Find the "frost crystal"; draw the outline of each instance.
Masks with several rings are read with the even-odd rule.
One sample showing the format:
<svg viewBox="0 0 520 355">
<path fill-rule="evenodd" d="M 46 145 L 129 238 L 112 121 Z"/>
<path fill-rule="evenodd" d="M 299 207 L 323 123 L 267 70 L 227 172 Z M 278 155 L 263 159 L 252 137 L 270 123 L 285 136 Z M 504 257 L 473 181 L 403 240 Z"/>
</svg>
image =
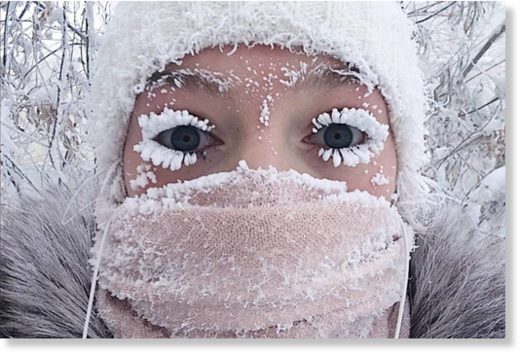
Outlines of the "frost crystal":
<svg viewBox="0 0 520 355">
<path fill-rule="evenodd" d="M 151 181 L 153 183 L 157 183 L 157 180 L 155 174 L 151 169 L 151 164 L 140 164 L 137 168 L 137 175 L 135 179 L 130 180 L 130 185 L 131 189 L 135 191 L 139 188 L 144 188 L 148 185 L 148 181 Z"/>
<path fill-rule="evenodd" d="M 303 80 L 307 71 L 308 64 L 304 62 L 300 61 L 300 67 L 298 70 L 294 69 L 289 69 L 289 68 L 285 66 L 281 68 L 282 71 L 287 79 L 285 80 L 279 80 L 280 83 L 288 87 L 294 87 L 298 80 Z"/>
<path fill-rule="evenodd" d="M 384 185 L 389 183 L 389 182 L 388 178 L 380 173 L 376 173 L 372 179 L 371 178 L 371 183 L 374 185 Z"/>
<path fill-rule="evenodd" d="M 269 126 L 270 112 L 269 107 L 269 103 L 272 103 L 273 99 L 271 95 L 267 95 L 265 99 L 263 99 L 260 111 L 260 117 L 259 119 L 261 123 L 265 126 Z"/>
<path fill-rule="evenodd" d="M 390 183 L 389 179 L 383 174 L 383 167 L 381 166 L 378 172 L 372 177 L 371 181 L 372 185 L 376 186 L 385 185 Z"/>
</svg>

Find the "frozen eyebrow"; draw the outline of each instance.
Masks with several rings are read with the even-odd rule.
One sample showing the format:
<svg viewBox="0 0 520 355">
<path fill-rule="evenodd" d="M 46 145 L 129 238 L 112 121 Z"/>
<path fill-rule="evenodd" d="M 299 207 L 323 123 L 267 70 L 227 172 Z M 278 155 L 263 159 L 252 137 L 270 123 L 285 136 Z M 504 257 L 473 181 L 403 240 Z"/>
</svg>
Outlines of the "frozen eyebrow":
<svg viewBox="0 0 520 355">
<path fill-rule="evenodd" d="M 220 96 L 226 95 L 229 93 L 229 89 L 235 85 L 234 81 L 239 81 L 238 77 L 226 78 L 220 73 L 198 68 L 193 69 L 187 68 L 180 68 L 182 69 L 160 71 L 153 74 L 147 81 L 146 86 L 146 90 L 152 90 L 157 87 L 167 84 L 175 88 L 179 88 L 183 87 L 190 88 L 199 88 L 213 95 Z"/>
<path fill-rule="evenodd" d="M 333 67 L 322 63 L 309 71 L 303 78 L 303 80 L 296 82 L 295 87 L 302 89 L 319 88 L 332 89 L 354 83 L 359 84 L 364 84 L 370 87 L 372 85 L 366 82 L 360 73 L 359 69 L 351 65 L 340 67 Z"/>
</svg>

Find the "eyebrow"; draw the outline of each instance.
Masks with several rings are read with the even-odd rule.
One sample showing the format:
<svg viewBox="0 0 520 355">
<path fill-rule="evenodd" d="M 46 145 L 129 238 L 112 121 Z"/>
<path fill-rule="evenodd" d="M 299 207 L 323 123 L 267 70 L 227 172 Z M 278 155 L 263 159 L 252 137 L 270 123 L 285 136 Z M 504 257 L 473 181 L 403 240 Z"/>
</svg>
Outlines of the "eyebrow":
<svg viewBox="0 0 520 355">
<path fill-rule="evenodd" d="M 319 65 L 311 69 L 301 80 L 297 80 L 293 88 L 304 90 L 302 89 L 334 89 L 351 84 L 362 84 L 364 80 L 358 68 L 348 63 L 346 66 L 339 66 L 333 67 L 329 65 Z"/>
<path fill-rule="evenodd" d="M 229 90 L 234 84 L 233 79 L 225 78 L 222 73 L 214 72 L 208 70 L 196 68 L 178 68 L 180 69 L 167 70 L 156 72 L 146 81 L 146 90 L 152 90 L 157 87 L 166 84 L 179 88 L 195 87 L 200 88 L 215 96 L 225 96 L 229 95 Z M 235 74 L 234 81 L 241 81 Z"/>
<path fill-rule="evenodd" d="M 199 88 L 214 96 L 229 96 L 231 88 L 237 83 L 242 83 L 242 80 L 237 76 L 231 73 L 231 77 L 226 79 L 222 73 L 197 68 L 179 68 L 175 69 L 155 72 L 146 82 L 146 90 L 152 90 L 157 87 L 166 84 L 179 88 L 187 88 L 194 87 Z M 295 71 L 298 76 L 292 85 L 286 85 L 296 90 L 327 89 L 335 89 L 339 87 L 344 87 L 350 84 L 363 84 L 363 78 L 358 70 L 355 66 L 351 65 L 333 67 L 322 63 L 308 71 L 301 72 Z"/>
</svg>

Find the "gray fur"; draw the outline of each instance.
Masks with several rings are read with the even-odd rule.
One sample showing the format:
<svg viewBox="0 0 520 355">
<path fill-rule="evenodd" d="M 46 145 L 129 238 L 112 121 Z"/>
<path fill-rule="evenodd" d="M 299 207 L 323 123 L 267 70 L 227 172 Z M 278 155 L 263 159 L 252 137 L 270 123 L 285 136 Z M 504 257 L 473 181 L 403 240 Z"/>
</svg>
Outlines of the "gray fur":
<svg viewBox="0 0 520 355">
<path fill-rule="evenodd" d="M 8 337 L 41 338 L 74 338 L 81 337 L 86 313 L 92 275 L 87 263 L 92 238 L 95 228 L 91 207 L 87 208 L 67 224 L 61 224 L 63 214 L 73 193 L 62 186 L 55 186 L 38 196 L 24 196 L 17 201 L 10 201 L 9 207 L 2 210 L 0 265 L 0 336 Z M 110 334 L 102 321 L 94 313 L 91 319 L 89 337 L 108 337 Z M 74 199 L 68 213 L 69 217 L 88 203 L 89 196 L 93 193 L 92 187 L 87 186 L 84 192 Z"/>
<path fill-rule="evenodd" d="M 76 188 L 67 189 L 62 186 L 49 189 L 39 198 L 28 196 L 21 197 L 18 204 L 11 204 L 3 210 L 0 261 L 0 337 L 81 337 L 91 281 L 91 272 L 87 262 L 95 226 L 91 207 L 87 208 L 65 226 L 61 225 L 62 215 Z M 503 236 L 485 235 L 471 227 L 471 223 L 462 206 L 450 203 L 438 210 L 436 222 L 431 225 L 428 233 L 419 237 L 419 246 L 412 255 L 410 286 L 411 321 L 412 325 L 411 336 L 417 338 L 450 338 L 505 337 L 505 257 Z M 72 210 L 76 211 L 92 201 L 98 183 L 94 181 L 74 199 Z M 112 337 L 94 310 L 90 325 L 89 337 Z M 503 208 L 495 218 L 503 218 Z"/>
<path fill-rule="evenodd" d="M 416 249 L 412 255 L 411 268 L 410 292 L 412 312 L 411 337 L 432 338 L 505 338 L 505 240 L 503 235 L 485 233 L 476 228 L 462 206 L 452 202 L 438 211 L 436 222 L 431 225 L 427 234 L 419 236 Z M 488 218 L 493 218 L 504 226 L 505 204 Z"/>
</svg>

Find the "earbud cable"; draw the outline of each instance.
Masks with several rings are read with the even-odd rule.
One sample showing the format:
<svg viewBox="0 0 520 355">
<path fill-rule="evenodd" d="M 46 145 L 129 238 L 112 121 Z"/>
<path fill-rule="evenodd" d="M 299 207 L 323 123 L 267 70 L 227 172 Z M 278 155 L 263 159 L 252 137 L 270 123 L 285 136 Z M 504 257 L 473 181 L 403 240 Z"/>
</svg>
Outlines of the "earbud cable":
<svg viewBox="0 0 520 355">
<path fill-rule="evenodd" d="M 89 300 L 88 305 L 85 322 L 84 325 L 82 338 L 86 340 L 87 336 L 92 310 L 95 292 L 97 284 L 97 280 L 99 272 L 100 265 L 105 243 L 106 236 L 113 218 L 115 214 L 113 212 L 106 226 L 100 243 L 99 254 L 98 254 L 94 269 L 89 296 Z"/>
<path fill-rule="evenodd" d="M 404 256 L 404 275 L 402 287 L 402 291 L 400 300 L 399 311 L 397 319 L 397 322 L 394 335 L 394 339 L 398 339 L 399 337 L 403 319 L 404 315 L 404 309 L 406 301 L 409 273 L 409 250 L 407 230 L 403 222 L 402 226 L 404 231 L 403 235 L 405 251 Z"/>
</svg>

